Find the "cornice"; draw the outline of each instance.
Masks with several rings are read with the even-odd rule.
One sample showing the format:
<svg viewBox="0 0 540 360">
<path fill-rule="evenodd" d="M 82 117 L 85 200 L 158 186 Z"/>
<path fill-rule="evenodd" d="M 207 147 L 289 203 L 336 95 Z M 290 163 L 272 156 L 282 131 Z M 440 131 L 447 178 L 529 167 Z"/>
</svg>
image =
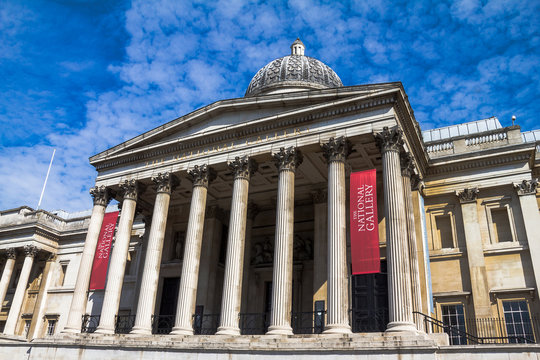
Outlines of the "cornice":
<svg viewBox="0 0 540 360">
<path fill-rule="evenodd" d="M 183 151 L 187 151 L 203 146 L 210 146 L 255 135 L 263 131 L 267 132 L 307 123 L 318 120 L 374 108 L 385 105 L 395 104 L 400 88 L 393 89 L 345 99 L 307 107 L 250 121 L 249 124 L 243 123 L 194 136 L 188 136 L 184 138 L 171 140 L 113 155 L 103 159 L 91 161 L 92 165 L 99 171 L 125 164 Z"/>
</svg>

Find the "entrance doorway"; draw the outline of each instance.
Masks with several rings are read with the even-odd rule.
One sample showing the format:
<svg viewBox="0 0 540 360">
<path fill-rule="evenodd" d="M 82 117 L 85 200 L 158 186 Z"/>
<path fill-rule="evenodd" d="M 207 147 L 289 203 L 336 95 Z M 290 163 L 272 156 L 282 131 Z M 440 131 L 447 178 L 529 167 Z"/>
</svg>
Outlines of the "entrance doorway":
<svg viewBox="0 0 540 360">
<path fill-rule="evenodd" d="M 352 319 L 351 323 L 353 332 L 380 332 L 385 331 L 388 323 L 388 292 L 387 269 L 386 261 L 381 261 L 381 272 L 376 274 L 352 275 Z"/>
<path fill-rule="evenodd" d="M 164 278 L 163 281 L 162 293 L 159 316 L 154 321 L 154 333 L 161 334 L 165 334 L 170 333 L 174 325 L 178 296 L 180 277 L 172 277 L 170 278 Z"/>
</svg>

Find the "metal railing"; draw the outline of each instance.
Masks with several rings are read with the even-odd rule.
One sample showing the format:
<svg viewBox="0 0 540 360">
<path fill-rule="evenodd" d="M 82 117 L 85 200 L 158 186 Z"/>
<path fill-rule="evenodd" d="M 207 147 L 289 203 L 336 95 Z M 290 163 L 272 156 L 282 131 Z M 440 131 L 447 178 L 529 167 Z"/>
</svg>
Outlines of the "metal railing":
<svg viewBox="0 0 540 360">
<path fill-rule="evenodd" d="M 294 334 L 318 334 L 323 332 L 325 324 L 325 311 L 317 311 L 313 312 L 304 312 L 292 313 L 291 320 L 291 324 Z"/>
<path fill-rule="evenodd" d="M 94 333 L 97 328 L 99 324 L 100 319 L 100 315 L 83 315 L 82 320 L 81 332 L 84 333 Z"/>
<path fill-rule="evenodd" d="M 268 331 L 268 327 L 270 322 L 270 313 L 241 313 L 239 321 L 240 329 L 242 335 L 260 335 L 264 334 Z"/>
<path fill-rule="evenodd" d="M 115 333 L 118 334 L 128 334 L 132 329 L 134 325 L 135 321 L 135 315 L 116 315 L 115 320 Z"/>
<path fill-rule="evenodd" d="M 464 323 L 459 325 L 451 325 L 422 313 L 418 312 L 413 312 L 418 321 L 422 321 L 427 332 L 436 333 L 440 333 L 444 332 L 448 334 L 451 345 L 499 344 L 518 343 L 536 343 L 535 333 L 540 329 L 538 318 L 531 318 L 526 321 L 521 323 L 507 322 L 505 318 L 479 318 L 465 319 Z"/>
<path fill-rule="evenodd" d="M 379 311 L 369 311 L 371 312 L 349 309 L 349 316 L 352 332 L 356 333 L 363 332 L 381 332 L 385 331 L 388 323 L 389 322 L 388 313 L 386 309 Z"/>
<path fill-rule="evenodd" d="M 169 334 L 174 326 L 175 322 L 175 315 L 153 315 L 152 318 L 152 333 L 155 334 Z"/>
<path fill-rule="evenodd" d="M 219 326 L 220 314 L 193 314 L 193 329 L 195 335 L 212 335 L 216 333 Z"/>
</svg>

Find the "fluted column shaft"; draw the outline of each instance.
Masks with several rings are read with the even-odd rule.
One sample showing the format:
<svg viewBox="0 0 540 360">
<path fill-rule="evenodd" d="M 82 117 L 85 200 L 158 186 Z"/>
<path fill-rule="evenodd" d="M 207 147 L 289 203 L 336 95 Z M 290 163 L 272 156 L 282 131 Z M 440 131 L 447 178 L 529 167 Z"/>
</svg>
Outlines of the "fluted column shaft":
<svg viewBox="0 0 540 360">
<path fill-rule="evenodd" d="M 422 312 L 422 306 L 421 289 L 419 269 L 415 227 L 412 195 L 411 176 L 413 173 L 414 164 L 409 153 L 405 155 L 402 155 L 402 178 L 404 194 L 404 202 L 406 211 L 408 247 L 410 263 L 410 271 L 412 311 Z M 415 319 L 417 329 L 424 332 L 424 323 L 418 316 Z"/>
<path fill-rule="evenodd" d="M 301 153 L 296 149 L 291 147 L 286 150 L 282 147 L 279 153 L 273 154 L 279 171 L 276 213 L 276 226 L 274 250 L 273 278 L 272 289 L 272 300 L 270 324 L 267 334 L 288 335 L 292 335 L 292 328 L 290 323 L 290 319 L 292 307 L 293 243 L 294 217 L 294 184 L 296 167 L 300 164 L 302 160 Z"/>
<path fill-rule="evenodd" d="M 107 205 L 111 199 L 112 192 L 104 186 L 91 188 L 90 192 L 94 200 L 94 204 L 81 258 L 76 282 L 66 325 L 61 332 L 80 333 L 82 324 L 82 317 L 86 310 L 87 300 L 87 295 L 95 253 Z"/>
<path fill-rule="evenodd" d="M 3 303 L 5 299 L 13 271 L 16 259 L 16 252 L 14 248 L 8 248 L 6 255 L 7 259 L 3 270 L 2 275 L 0 282 L 0 311 L 1 311 Z"/>
<path fill-rule="evenodd" d="M 135 322 L 131 334 L 146 334 L 148 335 L 152 333 L 152 314 L 154 310 L 158 287 L 160 266 L 161 262 L 163 246 L 170 200 L 172 190 L 178 185 L 178 181 L 174 175 L 169 173 L 160 173 L 152 179 L 156 186 L 157 193 L 152 218 L 141 283 L 139 295 Z"/>
<path fill-rule="evenodd" d="M 137 182 L 133 180 L 127 180 L 120 185 L 124 193 L 120 218 L 113 248 L 110 259 L 100 320 L 96 333 L 107 334 L 114 334 L 116 316 L 118 312 L 126 265 L 132 229 L 136 208 L 139 186 Z"/>
<path fill-rule="evenodd" d="M 256 163 L 247 157 L 240 159 L 238 156 L 234 161 L 230 162 L 229 166 L 235 173 L 230 217 L 226 259 L 221 312 L 220 321 L 220 325 L 217 332 L 218 335 L 240 335 L 239 322 L 239 316 L 241 305 L 242 284 L 244 256 L 246 225 L 248 202 L 248 195 L 250 175 L 256 170 Z"/>
<path fill-rule="evenodd" d="M 4 329 L 3 334 L 8 335 L 14 335 L 22 306 L 31 271 L 34 259 L 39 249 L 36 247 L 31 245 L 27 245 L 24 247 L 25 257 L 22 269 L 19 278 L 14 296 L 11 305 Z"/>
<path fill-rule="evenodd" d="M 327 322 L 324 333 L 351 333 L 348 314 L 349 301 L 348 294 L 348 279 L 346 245 L 346 199 L 345 176 L 345 161 L 350 152 L 350 144 L 343 136 L 337 139 L 331 138 L 328 143 L 322 145 L 325 157 L 328 163 L 328 226 L 327 230 L 328 236 L 328 258 L 327 262 L 328 272 L 327 295 Z"/>
<path fill-rule="evenodd" d="M 404 205 L 403 184 L 400 166 L 400 148 L 403 143 L 401 130 L 396 128 L 389 130 L 385 127 L 382 132 L 376 135 L 382 154 L 385 214 L 386 222 L 386 233 L 388 268 L 389 308 L 389 323 L 386 331 L 406 331 L 415 332 L 416 328 L 413 322 L 412 311 L 411 288 L 407 233 L 407 223 Z"/>
<path fill-rule="evenodd" d="M 193 329 L 192 316 L 195 310 L 200 258 L 205 216 L 208 183 L 216 176 L 210 167 L 204 166 L 195 166 L 189 173 L 193 179 L 193 190 L 188 223 L 181 278 L 180 281 L 175 325 L 171 331 L 171 335 L 193 335 Z"/>
</svg>

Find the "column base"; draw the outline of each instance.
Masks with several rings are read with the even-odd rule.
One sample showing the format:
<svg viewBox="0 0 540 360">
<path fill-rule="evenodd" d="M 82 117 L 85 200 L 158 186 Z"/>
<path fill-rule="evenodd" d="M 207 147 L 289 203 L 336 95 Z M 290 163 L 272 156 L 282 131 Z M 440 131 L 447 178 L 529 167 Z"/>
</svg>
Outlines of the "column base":
<svg viewBox="0 0 540 360">
<path fill-rule="evenodd" d="M 80 334 L 81 332 L 81 327 L 75 328 L 66 326 L 61 332 L 62 333 L 76 334 Z"/>
<path fill-rule="evenodd" d="M 324 332 L 323 330 L 323 334 L 352 334 L 351 328 L 349 325 L 337 324 L 326 325 Z"/>
<path fill-rule="evenodd" d="M 240 334 L 240 329 L 237 327 L 219 327 L 215 335 L 226 335 L 239 336 Z"/>
<path fill-rule="evenodd" d="M 416 328 L 415 324 L 411 322 L 391 322 L 387 325 L 387 330 L 386 328 L 385 332 L 403 332 L 418 333 L 418 331 Z"/>
<path fill-rule="evenodd" d="M 268 332 L 267 330 L 266 335 L 293 335 L 293 332 L 291 327 L 289 326 L 271 326 L 268 328 Z"/>
<path fill-rule="evenodd" d="M 173 327 L 172 331 L 168 334 L 171 335 L 193 335 L 193 330 L 192 328 L 174 327 Z"/>
<path fill-rule="evenodd" d="M 100 328 L 99 325 L 95 332 L 97 334 L 110 335 L 115 333 L 114 329 L 102 328 Z"/>
<path fill-rule="evenodd" d="M 134 326 L 130 332 L 129 334 L 138 335 L 151 335 L 152 333 L 152 329 L 150 328 L 140 327 L 136 327 Z"/>
</svg>

